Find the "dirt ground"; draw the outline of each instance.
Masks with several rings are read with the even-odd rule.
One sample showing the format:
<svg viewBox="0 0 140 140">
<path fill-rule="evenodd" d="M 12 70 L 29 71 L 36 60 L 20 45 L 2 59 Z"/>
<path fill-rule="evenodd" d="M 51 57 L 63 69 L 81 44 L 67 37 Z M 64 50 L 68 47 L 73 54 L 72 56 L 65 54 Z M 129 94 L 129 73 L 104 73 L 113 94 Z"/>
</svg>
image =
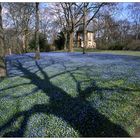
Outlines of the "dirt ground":
<svg viewBox="0 0 140 140">
<path fill-rule="evenodd" d="M 1 68 L 0 69 L 0 77 L 4 77 L 6 74 L 5 69 Z"/>
<path fill-rule="evenodd" d="M 134 137 L 140 137 L 140 127 L 136 129 L 135 132 Z"/>
<path fill-rule="evenodd" d="M 0 57 L 0 77 L 2 77 L 6 76 L 6 73 L 5 66 L 3 58 Z"/>
</svg>

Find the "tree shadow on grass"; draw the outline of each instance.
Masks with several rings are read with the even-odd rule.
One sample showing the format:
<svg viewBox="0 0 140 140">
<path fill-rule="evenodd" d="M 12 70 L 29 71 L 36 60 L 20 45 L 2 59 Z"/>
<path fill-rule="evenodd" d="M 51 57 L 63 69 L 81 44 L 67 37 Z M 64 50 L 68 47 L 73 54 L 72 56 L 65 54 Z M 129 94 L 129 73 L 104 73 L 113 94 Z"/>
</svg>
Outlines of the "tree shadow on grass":
<svg viewBox="0 0 140 140">
<path fill-rule="evenodd" d="M 86 99 L 91 94 L 94 89 L 95 91 L 96 83 L 94 80 L 91 85 L 91 87 L 87 87 L 86 89 L 81 91 L 80 86 L 80 85 L 74 76 L 74 75 L 70 74 L 73 78 L 77 84 L 77 90 L 79 94 L 76 98 L 71 96 L 66 92 L 60 88 L 51 83 L 49 76 L 43 70 L 40 66 L 36 60 L 36 65 L 41 73 L 44 77 L 44 79 L 42 79 L 37 75 L 36 74 L 29 71 L 28 69 L 24 68 L 20 62 L 18 64 L 16 67 L 22 71 L 26 76 L 26 78 L 29 78 L 32 84 L 36 85 L 38 89 L 43 91 L 50 99 L 49 104 L 37 104 L 32 107 L 28 110 L 27 111 L 19 112 L 12 116 L 12 118 L 2 126 L 0 126 L 0 132 L 10 127 L 11 127 L 12 123 L 18 119 L 19 117 L 23 117 L 23 119 L 19 129 L 16 131 L 12 131 L 5 133 L 4 133 L 3 137 L 23 137 L 30 117 L 34 114 L 39 113 L 51 114 L 57 117 L 62 119 L 66 122 L 75 130 L 79 132 L 81 138 L 82 137 L 129 137 L 129 134 L 120 126 L 110 121 L 107 117 L 100 113 L 97 109 L 93 108 L 90 104 Z"/>
</svg>

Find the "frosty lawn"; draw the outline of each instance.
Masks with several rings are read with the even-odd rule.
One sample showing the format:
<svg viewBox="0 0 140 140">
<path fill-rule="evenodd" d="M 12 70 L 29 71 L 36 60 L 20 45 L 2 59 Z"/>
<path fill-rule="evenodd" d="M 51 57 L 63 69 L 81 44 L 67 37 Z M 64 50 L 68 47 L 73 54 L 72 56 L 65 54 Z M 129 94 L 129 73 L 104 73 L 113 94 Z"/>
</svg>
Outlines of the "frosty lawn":
<svg viewBox="0 0 140 140">
<path fill-rule="evenodd" d="M 139 118 L 140 110 L 140 57 L 108 54 L 89 53 L 84 55 L 80 53 L 41 53 L 41 60 L 35 61 L 33 52 L 22 55 L 14 55 L 6 57 L 7 71 L 9 78 L 7 78 L 0 80 L 0 136 L 3 137 L 74 137 L 83 137 L 88 136 L 97 137 L 108 136 L 116 137 L 123 136 L 128 137 L 133 135 L 135 128 L 140 127 L 140 116 Z"/>
</svg>

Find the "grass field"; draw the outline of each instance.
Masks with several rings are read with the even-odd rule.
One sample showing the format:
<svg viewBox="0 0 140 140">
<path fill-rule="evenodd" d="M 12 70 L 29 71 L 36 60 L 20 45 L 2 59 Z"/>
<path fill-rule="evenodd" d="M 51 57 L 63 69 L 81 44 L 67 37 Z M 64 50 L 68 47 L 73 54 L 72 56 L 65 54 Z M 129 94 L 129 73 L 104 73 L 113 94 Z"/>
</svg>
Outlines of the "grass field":
<svg viewBox="0 0 140 140">
<path fill-rule="evenodd" d="M 113 51 L 109 50 L 106 50 L 102 51 L 96 51 L 100 53 L 112 54 L 125 55 L 138 56 L 140 56 L 140 51 L 115 51 L 111 50 Z"/>
<path fill-rule="evenodd" d="M 33 58 L 34 54 L 17 55 L 13 55 L 6 58 L 7 63 L 8 77 L 0 80 L 0 136 L 3 137 L 130 137 L 134 135 L 134 130 L 140 126 L 140 57 L 118 55 L 95 53 L 90 53 L 83 55 L 80 53 L 41 53 L 41 60 L 35 61 Z"/>
<path fill-rule="evenodd" d="M 112 54 L 125 55 L 139 56 L 140 56 L 140 51 L 131 51 L 127 50 L 129 51 L 125 50 L 102 50 L 92 49 L 88 49 L 85 51 L 89 53 L 90 52 L 99 53 L 103 53 L 104 55 L 104 53 L 108 54 Z M 82 52 L 83 51 L 82 48 L 74 48 L 74 52 Z M 59 51 L 55 51 L 58 52 L 66 52 L 63 50 Z"/>
</svg>

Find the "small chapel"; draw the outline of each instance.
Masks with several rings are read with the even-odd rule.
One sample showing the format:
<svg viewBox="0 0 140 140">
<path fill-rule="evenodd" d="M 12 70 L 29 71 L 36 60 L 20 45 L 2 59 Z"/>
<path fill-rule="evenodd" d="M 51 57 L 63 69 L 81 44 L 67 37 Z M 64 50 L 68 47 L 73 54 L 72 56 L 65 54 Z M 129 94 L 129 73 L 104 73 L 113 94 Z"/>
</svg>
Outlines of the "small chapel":
<svg viewBox="0 0 140 140">
<path fill-rule="evenodd" d="M 89 27 L 87 27 L 86 34 L 86 42 L 87 40 L 86 44 L 87 44 L 86 48 L 96 48 L 96 42 L 95 42 L 93 29 L 92 29 Z M 84 45 L 83 39 L 84 33 L 83 27 L 81 25 L 76 32 L 76 41 L 77 47 L 83 47 Z"/>
</svg>

